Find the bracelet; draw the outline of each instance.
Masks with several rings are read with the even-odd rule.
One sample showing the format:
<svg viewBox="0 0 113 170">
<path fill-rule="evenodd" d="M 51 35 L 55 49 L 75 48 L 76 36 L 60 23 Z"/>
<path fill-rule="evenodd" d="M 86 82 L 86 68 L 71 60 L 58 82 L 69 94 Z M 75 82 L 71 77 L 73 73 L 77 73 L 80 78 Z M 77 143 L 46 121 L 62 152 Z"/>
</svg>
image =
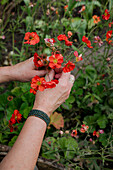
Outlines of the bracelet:
<svg viewBox="0 0 113 170">
<path fill-rule="evenodd" d="M 28 116 L 28 117 L 31 116 L 35 116 L 45 121 L 47 125 L 48 126 L 50 122 L 50 119 L 48 115 L 44 112 L 40 110 L 32 109 L 34 110 L 31 110 Z"/>
</svg>

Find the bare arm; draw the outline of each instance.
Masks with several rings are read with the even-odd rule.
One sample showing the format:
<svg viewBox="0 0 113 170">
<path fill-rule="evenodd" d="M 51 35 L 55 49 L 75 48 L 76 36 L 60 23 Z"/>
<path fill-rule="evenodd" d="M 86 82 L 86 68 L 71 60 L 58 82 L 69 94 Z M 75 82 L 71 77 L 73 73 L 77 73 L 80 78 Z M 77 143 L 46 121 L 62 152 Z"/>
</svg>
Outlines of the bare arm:
<svg viewBox="0 0 113 170">
<path fill-rule="evenodd" d="M 36 117 L 32 116 L 26 120 L 26 121 L 20 134 L 11 150 L 3 160 L 0 167 L 1 170 L 6 170 L 4 169 L 13 170 L 22 170 L 24 169 L 29 170 L 33 170 L 34 167 L 36 163 L 39 153 L 42 142 L 46 129 L 46 123 L 42 120 Z M 47 116 L 50 116 L 52 112 L 62 104 L 69 96 L 73 83 L 69 81 L 70 76 L 73 76 L 69 74 L 71 73 L 62 73 L 62 75 L 59 80 L 59 83 L 55 88 L 51 89 L 46 89 L 42 92 L 38 91 L 36 95 L 36 97 L 33 109 L 39 109 L 43 111 L 49 115 Z M 51 72 L 51 76 L 54 77 L 53 72 Z M 43 102 L 43 106 L 42 104 Z"/>
</svg>

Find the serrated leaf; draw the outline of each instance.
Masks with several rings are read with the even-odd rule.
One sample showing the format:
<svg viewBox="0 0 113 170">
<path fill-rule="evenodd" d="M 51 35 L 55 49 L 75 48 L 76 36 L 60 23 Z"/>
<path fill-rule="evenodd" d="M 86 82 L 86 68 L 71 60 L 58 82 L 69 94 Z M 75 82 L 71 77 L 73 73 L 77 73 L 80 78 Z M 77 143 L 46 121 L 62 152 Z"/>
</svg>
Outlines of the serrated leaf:
<svg viewBox="0 0 113 170">
<path fill-rule="evenodd" d="M 64 126 L 64 120 L 62 114 L 55 112 L 50 116 L 50 124 L 48 125 L 52 125 L 51 124 L 57 129 L 63 128 Z"/>
</svg>

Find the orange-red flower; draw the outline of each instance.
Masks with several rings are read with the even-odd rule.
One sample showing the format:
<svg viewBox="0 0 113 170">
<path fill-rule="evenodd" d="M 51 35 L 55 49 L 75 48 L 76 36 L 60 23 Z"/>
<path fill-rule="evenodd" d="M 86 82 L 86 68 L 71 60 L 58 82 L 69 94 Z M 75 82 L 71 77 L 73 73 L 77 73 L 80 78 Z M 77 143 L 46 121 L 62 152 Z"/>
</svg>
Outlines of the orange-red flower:
<svg viewBox="0 0 113 170">
<path fill-rule="evenodd" d="M 63 63 L 63 56 L 60 54 L 56 54 L 54 53 L 53 55 L 49 57 L 49 62 L 50 60 L 49 64 L 49 68 L 50 67 L 53 69 L 62 67 L 61 66 L 62 61 Z"/>
<path fill-rule="evenodd" d="M 65 5 L 64 8 L 65 11 L 67 11 L 68 5 Z"/>
<path fill-rule="evenodd" d="M 28 32 L 25 34 L 25 35 L 24 39 L 28 41 L 24 42 L 24 44 L 27 44 L 34 45 L 38 43 L 39 43 L 40 40 L 38 34 L 35 32 L 30 32 L 32 33 Z"/>
<path fill-rule="evenodd" d="M 75 64 L 69 61 L 67 62 L 69 63 L 66 63 L 62 70 L 64 71 L 62 72 L 66 72 L 64 73 L 72 71 L 75 67 Z"/>
<path fill-rule="evenodd" d="M 87 126 L 84 124 L 80 126 L 82 126 L 82 127 L 80 131 L 83 133 L 84 133 L 88 130 L 89 126 Z"/>
<path fill-rule="evenodd" d="M 108 9 L 106 9 L 104 15 L 102 15 L 102 19 L 107 20 L 111 17 L 110 16 Z"/>
<path fill-rule="evenodd" d="M 107 44 L 111 44 L 112 40 L 108 40 L 111 38 L 112 34 L 112 30 L 111 30 L 107 32 L 106 37 L 106 41 L 109 43 Z"/>
<path fill-rule="evenodd" d="M 99 24 L 97 23 L 100 22 L 100 17 L 99 17 L 96 15 L 93 16 L 94 22 L 95 24 Z"/>
<path fill-rule="evenodd" d="M 113 24 L 113 22 L 110 22 L 109 25 L 110 28 Z"/>
<path fill-rule="evenodd" d="M 74 137 L 78 136 L 77 135 L 77 130 L 72 130 L 71 136 Z"/>
<path fill-rule="evenodd" d="M 17 121 L 19 123 L 20 120 L 21 122 L 22 116 L 19 112 L 18 110 L 14 110 L 14 114 L 13 112 L 11 119 L 10 117 L 9 124 L 10 126 L 16 123 Z"/>
<path fill-rule="evenodd" d="M 66 40 L 65 43 L 66 46 L 71 46 L 73 42 L 68 40 Z"/>
<path fill-rule="evenodd" d="M 36 90 L 31 88 L 30 91 L 30 93 L 33 93 L 35 95 L 37 91 Z"/>
<path fill-rule="evenodd" d="M 99 135 L 100 137 L 99 132 L 95 131 L 93 132 L 93 136 L 95 136 L 99 137 Z"/>
<path fill-rule="evenodd" d="M 40 77 L 36 75 L 33 79 L 32 77 L 31 88 L 34 89 L 29 91 L 32 92 L 34 95 L 35 91 L 40 90 L 38 91 L 43 91 L 45 89 L 45 85 L 46 81 L 44 77 L 40 78 Z"/>
<path fill-rule="evenodd" d="M 60 41 L 64 41 L 63 40 L 65 41 L 68 40 L 67 36 L 65 34 L 61 34 L 56 38 Z"/>
<path fill-rule="evenodd" d="M 87 47 L 92 48 L 93 48 L 91 45 L 90 39 L 89 41 L 88 38 L 85 36 L 83 36 L 82 39 L 82 41 L 86 43 L 87 45 Z"/>
<path fill-rule="evenodd" d="M 45 87 L 48 88 L 53 88 L 57 86 L 55 85 L 59 83 L 60 82 L 56 79 L 54 80 L 52 80 L 48 82 L 46 82 Z"/>
<path fill-rule="evenodd" d="M 44 65 L 42 60 L 35 51 L 34 55 L 34 59 L 33 62 L 34 60 L 34 65 L 37 67 L 42 67 Z"/>
</svg>

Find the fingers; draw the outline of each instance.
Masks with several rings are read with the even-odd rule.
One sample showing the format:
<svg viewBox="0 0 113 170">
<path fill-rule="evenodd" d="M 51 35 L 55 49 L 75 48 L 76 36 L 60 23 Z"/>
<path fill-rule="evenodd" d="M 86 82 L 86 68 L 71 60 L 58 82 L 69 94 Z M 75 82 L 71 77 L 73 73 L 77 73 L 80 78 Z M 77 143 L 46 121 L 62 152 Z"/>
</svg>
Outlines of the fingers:
<svg viewBox="0 0 113 170">
<path fill-rule="evenodd" d="M 72 75 L 70 75 L 69 80 L 69 89 L 71 92 L 71 89 L 74 83 L 75 79 L 76 78 Z"/>
<path fill-rule="evenodd" d="M 33 69 L 32 74 L 33 77 L 37 75 L 40 77 L 45 76 L 46 75 L 48 71 L 46 70 L 34 70 Z"/>
<path fill-rule="evenodd" d="M 68 80 L 69 82 L 70 72 L 66 73 L 62 72 L 61 77 L 59 79 L 59 83 L 64 83 L 62 84 L 66 83 L 66 85 Z"/>
<path fill-rule="evenodd" d="M 57 73 L 59 74 L 55 74 L 55 78 L 58 79 L 61 77 L 62 73 Z"/>
<path fill-rule="evenodd" d="M 46 76 L 45 78 L 47 82 L 52 80 L 53 79 L 55 74 L 54 70 L 51 70 Z"/>
</svg>

